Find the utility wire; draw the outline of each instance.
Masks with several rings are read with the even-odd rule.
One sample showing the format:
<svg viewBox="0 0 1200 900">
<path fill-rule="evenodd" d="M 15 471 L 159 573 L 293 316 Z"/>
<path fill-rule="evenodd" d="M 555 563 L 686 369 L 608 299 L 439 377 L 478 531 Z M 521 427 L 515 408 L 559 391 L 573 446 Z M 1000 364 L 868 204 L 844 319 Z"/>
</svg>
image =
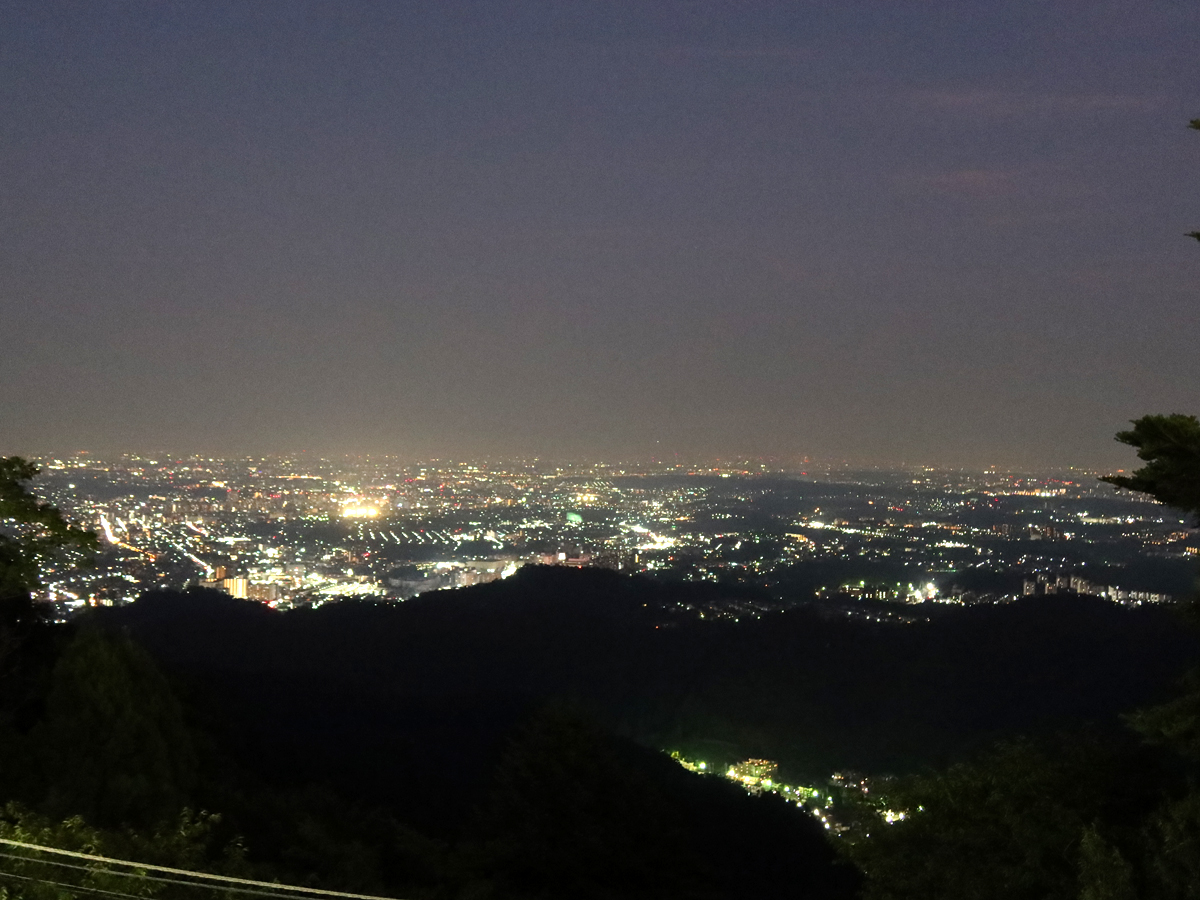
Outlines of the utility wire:
<svg viewBox="0 0 1200 900">
<path fill-rule="evenodd" d="M 396 900 L 396 898 L 341 892 L 232 877 L 106 857 L 0 838 L 0 844 L 92 861 L 101 862 L 145 870 L 212 880 L 228 883 L 267 888 L 277 891 L 291 891 L 327 897 L 339 897 L 351 900 Z"/>
<path fill-rule="evenodd" d="M 53 860 L 0 852 L 0 858 L 10 859 L 44 865 L 54 866 L 101 875 L 108 875 L 171 884 L 270 898 L 287 898 L 287 900 L 296 900 L 293 894 L 289 894 L 226 886 L 150 875 L 139 872 L 129 872 L 112 869 L 98 869 L 87 866 Z M 11 874 L 1 871 L 0 874 Z"/>
<path fill-rule="evenodd" d="M 123 898 L 130 900 L 146 900 L 146 898 L 131 894 L 91 887 L 85 887 L 44 879 L 4 872 L 0 871 L 0 877 L 65 888 L 70 891 Z"/>
</svg>

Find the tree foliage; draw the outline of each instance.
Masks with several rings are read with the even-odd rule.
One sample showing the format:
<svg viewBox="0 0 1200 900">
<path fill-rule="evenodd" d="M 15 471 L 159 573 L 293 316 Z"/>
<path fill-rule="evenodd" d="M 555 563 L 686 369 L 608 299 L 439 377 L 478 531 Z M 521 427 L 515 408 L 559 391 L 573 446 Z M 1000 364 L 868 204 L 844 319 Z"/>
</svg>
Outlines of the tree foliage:
<svg viewBox="0 0 1200 900">
<path fill-rule="evenodd" d="M 12 802 L 0 807 L 0 837 L 8 840 L 116 859 L 229 875 L 249 874 L 238 845 L 213 846 L 219 816 L 185 810 L 158 830 L 140 832 L 98 829 L 78 816 L 61 819 L 44 817 Z M 103 896 L 107 893 L 163 900 L 189 900 L 201 894 L 216 898 L 232 898 L 238 894 L 225 891 L 203 891 L 150 877 L 144 871 L 92 861 L 69 859 L 39 851 L 7 845 L 0 847 L 5 856 L 0 867 L 0 900 L 57 900 L 77 896 Z"/>
<path fill-rule="evenodd" d="M 1097 834 L 1095 821 L 1110 816 L 1114 807 L 1126 810 L 1136 789 L 1120 759 L 1083 734 L 1043 745 L 1024 740 L 1008 743 L 973 761 L 954 765 L 945 771 L 901 779 L 886 787 L 874 805 L 904 812 L 905 818 L 888 825 L 880 818 L 867 836 L 848 841 L 846 851 L 867 875 L 866 900 L 904 900 L 908 898 L 998 900 L 1076 898 L 1082 885 L 1089 900 L 1110 896 L 1096 893 L 1096 886 L 1124 864 L 1120 853 Z"/>
<path fill-rule="evenodd" d="M 1104 839 L 1094 825 L 1084 830 L 1079 849 L 1079 862 L 1080 900 L 1138 900 L 1132 867 L 1118 849 Z"/>
<path fill-rule="evenodd" d="M 10 533 L 0 533 L 0 596 L 5 598 L 30 591 L 38 587 L 41 566 L 56 559 L 65 549 L 74 548 L 89 551 L 96 549 L 97 541 L 94 533 L 69 522 L 55 506 L 39 499 L 27 486 L 40 472 L 35 465 L 17 456 L 0 458 L 0 523 L 8 523 Z"/>
<path fill-rule="evenodd" d="M 1150 743 L 1168 748 L 1193 761 L 1200 762 L 1200 669 L 1193 669 L 1185 677 L 1181 694 L 1170 701 L 1135 712 L 1125 717 L 1126 722 Z"/>
<path fill-rule="evenodd" d="M 40 573 L 69 550 L 82 551 L 79 562 L 86 562 L 97 547 L 95 534 L 69 522 L 55 506 L 38 499 L 28 485 L 40 471 L 33 464 L 17 456 L 0 458 L 0 671 L 24 638 L 43 618 L 30 593 L 40 585 Z"/>
<path fill-rule="evenodd" d="M 1144 832 L 1148 858 L 1147 881 L 1150 889 L 1148 895 L 1156 900 L 1198 900 L 1200 896 L 1200 791 L 1193 781 L 1191 790 L 1179 797 L 1165 802 L 1151 817 Z"/>
<path fill-rule="evenodd" d="M 86 628 L 78 634 L 54 668 L 43 721 L 30 734 L 41 773 L 45 808 L 54 815 L 80 814 L 94 824 L 111 827 L 129 825 L 148 828 L 175 817 L 185 805 L 195 777 L 196 755 L 178 700 L 149 655 L 126 638 Z"/>
<path fill-rule="evenodd" d="M 1147 493 L 1164 504 L 1200 516 L 1200 421 L 1194 416 L 1179 414 L 1149 415 L 1133 421 L 1133 428 L 1116 434 L 1116 440 L 1136 448 L 1138 457 L 1147 463 L 1129 476 L 1114 475 L 1101 478 L 1106 482 L 1125 489 Z"/>
</svg>

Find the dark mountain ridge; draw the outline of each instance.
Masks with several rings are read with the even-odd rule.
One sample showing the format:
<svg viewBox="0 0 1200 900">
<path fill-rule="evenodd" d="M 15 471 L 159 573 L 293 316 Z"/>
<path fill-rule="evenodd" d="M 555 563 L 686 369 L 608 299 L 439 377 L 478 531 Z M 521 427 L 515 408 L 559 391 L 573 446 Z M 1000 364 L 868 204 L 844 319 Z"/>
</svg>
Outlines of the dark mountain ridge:
<svg viewBox="0 0 1200 900">
<path fill-rule="evenodd" d="M 808 607 L 741 618 L 740 622 L 703 620 L 677 612 L 679 601 L 701 606 L 717 597 L 711 586 L 669 585 L 607 571 L 541 567 L 523 569 L 510 579 L 466 589 L 428 594 L 400 604 L 346 602 L 284 613 L 205 592 L 148 594 L 132 607 L 105 611 L 100 620 L 122 628 L 151 651 L 167 670 L 188 678 L 221 681 L 226 697 L 269 709 L 290 706 L 341 721 L 348 705 L 407 710 L 433 726 L 440 709 L 510 710 L 499 719 L 550 698 L 571 698 L 610 728 L 650 746 L 686 749 L 714 740 L 728 743 L 733 754 L 771 756 L 798 774 L 816 778 L 840 767 L 899 772 L 939 763 L 1003 734 L 1040 732 L 1089 722 L 1115 728 L 1118 714 L 1163 698 L 1200 646 L 1167 609 L 1122 607 L 1093 598 L 1037 597 L 1005 605 L 948 610 L 926 622 L 900 625 L 826 616 Z M 447 712 L 453 731 L 464 717 Z"/>
</svg>

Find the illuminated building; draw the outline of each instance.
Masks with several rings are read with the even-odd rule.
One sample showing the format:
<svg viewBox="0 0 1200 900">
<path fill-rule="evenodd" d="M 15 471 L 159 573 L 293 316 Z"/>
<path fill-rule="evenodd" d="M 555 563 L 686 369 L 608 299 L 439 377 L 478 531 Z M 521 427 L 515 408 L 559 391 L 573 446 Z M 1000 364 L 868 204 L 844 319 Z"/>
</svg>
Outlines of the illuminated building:
<svg viewBox="0 0 1200 900">
<path fill-rule="evenodd" d="M 227 577 L 222 580 L 221 584 L 224 591 L 234 598 L 243 599 L 249 599 L 249 583 L 247 578 L 243 577 Z"/>
<path fill-rule="evenodd" d="M 769 782 L 778 769 L 778 763 L 771 760 L 751 758 L 732 766 L 727 774 L 731 777 L 748 784 L 757 784 L 765 781 Z"/>
</svg>

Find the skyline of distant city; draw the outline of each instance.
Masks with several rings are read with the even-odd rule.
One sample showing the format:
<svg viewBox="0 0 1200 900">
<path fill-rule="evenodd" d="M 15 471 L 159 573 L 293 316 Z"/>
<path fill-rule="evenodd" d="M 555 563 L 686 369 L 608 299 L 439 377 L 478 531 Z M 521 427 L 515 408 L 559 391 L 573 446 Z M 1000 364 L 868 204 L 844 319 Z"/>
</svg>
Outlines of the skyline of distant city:
<svg viewBox="0 0 1200 900">
<path fill-rule="evenodd" d="M 742 599 L 692 613 L 727 619 L 810 602 L 860 615 L 907 620 L 912 602 L 1004 602 L 1031 593 L 1092 593 L 1122 602 L 1168 602 L 1183 582 L 1180 568 L 1200 553 L 1200 535 L 1171 510 L 1098 481 L 1093 471 L 1038 475 L 941 469 L 867 470 L 809 465 L 791 470 L 762 461 L 715 465 L 591 463 L 574 465 L 543 460 L 406 462 L 382 457 L 105 458 L 78 456 L 42 459 L 37 490 L 101 538 L 100 564 L 94 569 L 67 568 L 47 581 L 41 597 L 69 608 L 134 601 L 145 589 L 207 587 L 285 608 L 357 596 L 393 602 L 418 594 L 509 577 L 524 565 L 597 566 L 673 580 L 716 583 Z M 854 599 L 884 602 L 886 608 L 855 607 Z"/>
<path fill-rule="evenodd" d="M 339 460 L 378 460 L 410 465 L 426 463 L 483 464 L 536 463 L 580 467 L 594 466 L 654 469 L 685 468 L 703 471 L 739 470 L 745 472 L 827 473 L 860 470 L 897 471 L 952 471 L 982 473 L 995 472 L 1035 475 L 1052 475 L 1075 472 L 1079 475 L 1105 475 L 1136 468 L 1137 459 L 1131 459 L 1128 448 L 1114 444 L 1111 464 L 1064 461 L 1038 464 L 996 462 L 987 464 L 953 463 L 935 460 L 879 459 L 841 455 L 820 455 L 801 453 L 689 453 L 685 451 L 633 453 L 457 453 L 449 452 L 425 454 L 381 451 L 367 452 L 318 452 L 305 450 L 243 451 L 226 453 L 159 447 L 97 451 L 83 447 L 31 450 L 0 447 L 0 455 L 14 455 L 43 462 L 90 458 L 97 460 L 143 460 L 156 465 L 191 460 L 288 460 L 298 462 L 335 462 Z"/>
</svg>

